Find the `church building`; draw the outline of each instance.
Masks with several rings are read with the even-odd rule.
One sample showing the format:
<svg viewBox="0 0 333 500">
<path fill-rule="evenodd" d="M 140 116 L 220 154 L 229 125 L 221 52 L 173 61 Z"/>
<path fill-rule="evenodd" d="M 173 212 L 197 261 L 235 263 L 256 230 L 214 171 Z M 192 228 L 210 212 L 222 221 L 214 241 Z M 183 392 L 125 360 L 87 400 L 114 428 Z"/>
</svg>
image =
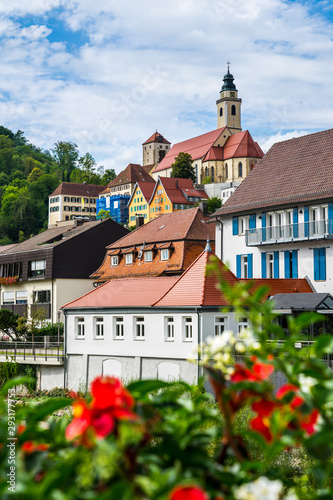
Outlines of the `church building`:
<svg viewBox="0 0 333 500">
<path fill-rule="evenodd" d="M 264 155 L 259 145 L 253 139 L 248 131 L 242 131 L 241 122 L 241 100 L 238 96 L 238 91 L 234 82 L 234 78 L 228 68 L 227 72 L 224 77 L 219 99 L 216 101 L 217 109 L 217 129 L 196 137 L 178 143 L 171 147 L 160 162 L 151 173 L 152 177 L 156 179 L 160 176 L 170 177 L 172 165 L 180 152 L 191 154 L 197 180 L 200 185 L 204 180 L 214 183 L 228 183 L 241 182 L 248 175 L 255 165 Z"/>
</svg>

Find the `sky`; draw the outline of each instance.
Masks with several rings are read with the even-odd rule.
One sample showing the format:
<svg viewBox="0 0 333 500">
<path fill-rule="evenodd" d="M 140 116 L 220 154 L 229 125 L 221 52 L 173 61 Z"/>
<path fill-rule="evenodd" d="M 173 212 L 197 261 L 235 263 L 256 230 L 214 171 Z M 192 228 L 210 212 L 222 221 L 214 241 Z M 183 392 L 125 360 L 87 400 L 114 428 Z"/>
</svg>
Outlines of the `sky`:
<svg viewBox="0 0 333 500">
<path fill-rule="evenodd" d="M 333 122 L 333 31 L 333 6 L 331 0 L 176 0 L 161 1 L 135 0 L 0 0 L 0 124 L 14 131 L 23 130 L 28 141 L 49 151 L 58 140 L 77 143 L 80 154 L 90 152 L 99 165 L 121 171 L 130 163 L 142 163 L 142 144 L 157 130 L 173 144 L 215 129 L 217 120 L 216 107 L 228 60 L 242 104 L 242 125 L 266 152 L 274 142 L 330 128 Z"/>
</svg>

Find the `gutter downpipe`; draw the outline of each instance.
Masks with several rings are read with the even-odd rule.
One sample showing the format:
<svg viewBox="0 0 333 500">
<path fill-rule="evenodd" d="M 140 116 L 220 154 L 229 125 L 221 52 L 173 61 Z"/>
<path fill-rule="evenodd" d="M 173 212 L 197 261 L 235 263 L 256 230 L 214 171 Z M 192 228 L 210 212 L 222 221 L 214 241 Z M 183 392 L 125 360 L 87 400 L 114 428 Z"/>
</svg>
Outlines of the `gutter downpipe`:
<svg viewBox="0 0 333 500">
<path fill-rule="evenodd" d="M 224 262 L 223 257 L 223 224 L 221 220 L 222 219 L 217 219 L 220 225 L 221 239 L 221 255 L 220 259 L 223 263 Z"/>
<path fill-rule="evenodd" d="M 67 311 L 65 310 L 63 311 L 64 317 L 64 388 L 66 388 L 67 374 Z"/>
<path fill-rule="evenodd" d="M 203 367 L 200 362 L 202 358 L 203 339 L 203 335 L 202 334 L 203 328 L 202 321 L 203 321 L 202 317 L 202 313 L 200 309 L 196 307 L 196 310 L 198 318 L 198 346 L 200 349 L 200 354 L 198 351 L 198 380 L 203 377 Z"/>
</svg>

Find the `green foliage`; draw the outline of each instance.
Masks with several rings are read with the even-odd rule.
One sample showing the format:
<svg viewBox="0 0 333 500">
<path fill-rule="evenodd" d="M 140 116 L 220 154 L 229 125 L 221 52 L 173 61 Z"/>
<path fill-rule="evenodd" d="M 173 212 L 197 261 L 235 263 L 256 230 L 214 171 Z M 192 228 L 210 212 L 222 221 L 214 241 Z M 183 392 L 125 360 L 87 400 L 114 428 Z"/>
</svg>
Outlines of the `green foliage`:
<svg viewBox="0 0 333 500">
<path fill-rule="evenodd" d="M 203 185 L 207 184 L 212 183 L 212 179 L 209 175 L 208 177 L 204 177 L 202 181 L 202 184 L 205 184 Z"/>
<path fill-rule="evenodd" d="M 196 177 L 194 168 L 192 165 L 192 158 L 190 154 L 181 152 L 175 159 L 175 161 L 172 165 L 171 177 L 176 178 L 183 178 L 190 179 L 194 182 L 196 182 Z"/>
<path fill-rule="evenodd" d="M 108 210 L 104 210 L 102 209 L 98 212 L 97 216 L 98 218 L 103 220 L 106 219 L 111 218 L 111 215 L 109 211 Z"/>
<path fill-rule="evenodd" d="M 221 199 L 217 196 L 214 196 L 208 200 L 207 205 L 208 212 L 212 214 L 218 210 L 222 205 L 222 203 Z"/>
<path fill-rule="evenodd" d="M 18 325 L 18 315 L 7 309 L 1 308 L 0 311 L 0 331 L 1 331 L 13 338 L 15 337 L 16 330 Z"/>
</svg>

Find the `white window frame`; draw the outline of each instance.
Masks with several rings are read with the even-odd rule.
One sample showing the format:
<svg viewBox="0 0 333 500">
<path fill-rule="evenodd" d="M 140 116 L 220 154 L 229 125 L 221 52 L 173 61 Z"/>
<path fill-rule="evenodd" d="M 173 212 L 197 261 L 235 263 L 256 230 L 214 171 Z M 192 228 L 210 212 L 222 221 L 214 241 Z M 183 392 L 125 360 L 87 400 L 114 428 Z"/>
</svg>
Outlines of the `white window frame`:
<svg viewBox="0 0 333 500">
<path fill-rule="evenodd" d="M 127 253 L 129 254 L 125 254 L 125 264 L 128 265 L 132 264 L 133 262 L 133 253 Z"/>
<path fill-rule="evenodd" d="M 37 260 L 35 261 L 30 261 L 30 269 L 31 277 L 45 276 L 46 268 L 46 260 Z"/>
<path fill-rule="evenodd" d="M 122 316 L 115 316 L 113 320 L 113 324 L 114 328 L 113 327 L 114 334 L 113 338 L 117 340 L 123 340 L 124 338 L 124 317 Z"/>
<path fill-rule="evenodd" d="M 114 256 L 113 254 L 111 257 L 111 266 L 113 267 L 118 266 L 118 256 L 116 255 Z"/>
<path fill-rule="evenodd" d="M 152 250 L 148 250 L 150 251 L 145 251 L 144 254 L 144 258 L 145 262 L 152 262 L 153 258 L 153 254 Z"/>
<path fill-rule="evenodd" d="M 266 277 L 269 278 L 274 278 L 274 253 L 272 252 L 270 252 L 266 254 Z"/>
<path fill-rule="evenodd" d="M 5 304 L 10 305 L 15 303 L 15 292 L 9 291 L 11 292 L 3 292 L 3 304 Z"/>
<path fill-rule="evenodd" d="M 242 317 L 244 316 L 240 317 L 239 316 L 238 323 L 238 333 L 239 333 L 243 330 L 247 329 L 249 325 L 249 321 L 247 317 Z"/>
<path fill-rule="evenodd" d="M 243 254 L 242 256 L 241 254 L 241 278 L 243 278 L 247 279 L 248 277 L 248 256 L 247 254 Z"/>
<path fill-rule="evenodd" d="M 226 331 L 228 328 L 228 317 L 226 316 L 215 316 L 214 321 L 214 335 L 217 336 L 221 336 L 225 330 Z"/>
<path fill-rule="evenodd" d="M 85 337 L 85 321 L 84 317 L 80 316 L 75 318 L 75 335 L 76 339 L 84 339 Z"/>
<path fill-rule="evenodd" d="M 183 317 L 183 341 L 188 342 L 192 342 L 193 338 L 193 320 L 192 316 L 186 316 L 188 317 Z"/>
<path fill-rule="evenodd" d="M 169 260 L 169 249 L 161 249 L 161 261 L 165 261 Z"/>
<path fill-rule="evenodd" d="M 164 318 L 165 334 L 165 341 L 174 341 L 175 331 L 175 324 L 174 317 L 172 316 L 168 316 Z"/>
<path fill-rule="evenodd" d="M 240 235 L 244 235 L 247 229 L 248 231 L 249 227 L 249 216 L 245 216 L 243 217 L 239 217 L 239 230 L 238 234 Z"/>
<path fill-rule="evenodd" d="M 288 239 L 288 237 L 292 237 L 293 233 L 293 210 L 287 210 L 285 214 L 286 224 L 286 233 L 285 235 Z"/>
<path fill-rule="evenodd" d="M 134 339 L 137 340 L 144 340 L 145 338 L 145 324 L 144 317 L 140 316 L 141 317 L 135 317 L 134 320 Z"/>
<path fill-rule="evenodd" d="M 101 316 L 99 316 L 94 318 L 94 338 L 97 339 L 104 339 L 104 318 Z"/>
</svg>

